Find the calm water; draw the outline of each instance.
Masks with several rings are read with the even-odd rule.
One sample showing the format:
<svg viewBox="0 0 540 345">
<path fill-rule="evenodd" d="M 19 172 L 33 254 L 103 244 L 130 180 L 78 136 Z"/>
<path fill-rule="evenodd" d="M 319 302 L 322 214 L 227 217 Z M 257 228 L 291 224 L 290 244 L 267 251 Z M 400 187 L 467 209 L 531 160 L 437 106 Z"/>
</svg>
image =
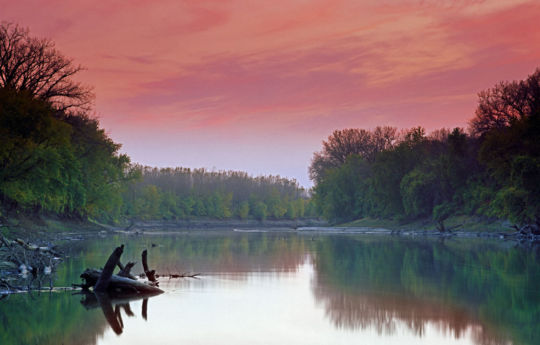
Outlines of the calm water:
<svg viewBox="0 0 540 345">
<path fill-rule="evenodd" d="M 114 236 L 70 243 L 68 250 L 70 257 L 53 276 L 55 286 L 67 286 L 81 280 L 77 277 L 87 267 L 101 267 L 114 247 L 122 243 L 126 245 L 122 261 L 134 260 L 140 262 L 140 252 L 148 247 L 150 266 L 160 272 L 202 272 L 200 278 L 162 279 L 160 285 L 166 293 L 144 300 L 99 302 L 94 296 L 63 292 L 12 295 L 0 301 L 0 344 L 396 344 L 540 344 L 540 254 L 537 250 L 516 248 L 508 244 L 478 242 L 469 240 L 419 241 L 389 237 L 298 235 L 294 233 L 243 233 L 229 231 L 134 237 Z M 133 271 L 143 271 L 138 263 Z"/>
</svg>

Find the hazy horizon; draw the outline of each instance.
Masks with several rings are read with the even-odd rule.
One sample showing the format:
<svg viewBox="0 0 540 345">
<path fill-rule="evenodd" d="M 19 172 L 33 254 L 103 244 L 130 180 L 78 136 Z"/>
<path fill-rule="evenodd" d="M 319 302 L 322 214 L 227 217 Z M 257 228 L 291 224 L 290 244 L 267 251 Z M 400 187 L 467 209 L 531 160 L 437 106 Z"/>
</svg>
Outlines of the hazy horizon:
<svg viewBox="0 0 540 345">
<path fill-rule="evenodd" d="M 537 24 L 540 3 L 533 1 L 340 1 L 290 1 L 250 4 L 238 1 L 216 2 L 181 1 L 98 3 L 91 1 L 65 2 L 52 0 L 47 7 L 40 1 L 17 2 L 1 0 L 2 20 L 14 22 L 30 29 L 32 35 L 52 39 L 59 51 L 87 68 L 77 79 L 93 87 L 96 95 L 95 110 L 102 126 L 136 163 L 160 167 L 173 166 L 245 171 L 253 175 L 270 174 L 293 178 L 306 188 L 311 186 L 307 171 L 313 152 L 320 150 L 321 143 L 333 130 L 350 127 L 369 128 L 384 125 L 406 128 L 421 125 L 429 131 L 443 127 L 465 127 L 474 114 L 478 93 L 503 80 L 521 80 L 533 72 L 540 60 L 540 35 Z"/>
</svg>

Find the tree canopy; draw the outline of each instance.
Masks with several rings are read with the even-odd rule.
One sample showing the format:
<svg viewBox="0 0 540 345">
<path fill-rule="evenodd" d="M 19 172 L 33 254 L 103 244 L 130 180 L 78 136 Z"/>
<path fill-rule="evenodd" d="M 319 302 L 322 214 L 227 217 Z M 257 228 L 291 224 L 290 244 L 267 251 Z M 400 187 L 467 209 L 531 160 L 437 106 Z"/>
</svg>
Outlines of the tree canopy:
<svg viewBox="0 0 540 345">
<path fill-rule="evenodd" d="M 294 219 L 314 216 L 314 210 L 309 200 L 307 191 L 300 187 L 296 181 L 276 176 L 263 176 L 253 177 L 244 172 L 234 171 L 209 171 L 205 169 L 173 168 L 158 168 L 135 166 L 142 178 L 128 184 L 123 194 L 126 216 L 133 218 L 152 219 L 183 219 L 206 218 L 223 219 L 236 218 L 243 219 L 252 218 L 260 220 L 270 219 Z"/>
<path fill-rule="evenodd" d="M 32 97 L 48 102 L 54 109 L 63 111 L 74 108 L 81 108 L 88 109 L 93 98 L 93 94 L 90 89 L 75 81 L 73 77 L 83 69 L 80 65 L 74 65 L 73 60 L 66 57 L 56 50 L 53 42 L 47 39 L 42 39 L 30 36 L 29 30 L 12 23 L 2 22 L 0 26 L 0 87 L 28 93 Z"/>
<path fill-rule="evenodd" d="M 494 87 L 479 93 L 479 103 L 474 118 L 470 121 L 471 131 L 474 135 L 484 135 L 494 129 L 501 129 L 512 126 L 517 121 L 524 120 L 532 116 L 537 116 L 540 112 L 540 67 L 526 79 L 521 81 L 501 82 Z"/>
<path fill-rule="evenodd" d="M 334 132 L 323 144 L 323 151 L 315 153 L 310 170 L 315 186 L 313 191 L 316 207 L 328 219 L 335 222 L 346 221 L 367 216 L 408 220 L 430 216 L 443 227 L 442 222 L 451 215 L 467 214 L 508 220 L 520 226 L 531 224 L 540 228 L 540 141 L 540 69 L 538 69 L 524 81 L 503 82 L 479 94 L 479 103 L 475 115 L 470 124 L 469 135 L 461 128 L 437 130 L 427 137 L 423 128 L 415 127 L 398 135 L 387 135 L 383 141 L 386 145 L 376 147 L 370 146 L 370 131 L 359 129 L 348 129 Z"/>
<path fill-rule="evenodd" d="M 89 90 L 71 78 L 82 69 L 57 51 L 51 41 L 31 37 L 28 30 L 9 23 L 1 23 L 0 28 L 0 205 L 6 211 L 50 212 L 67 216 L 94 217 L 118 214 L 121 199 L 120 190 L 123 186 L 122 182 L 130 177 L 129 158 L 119 153 L 120 145 L 112 141 L 99 126 L 99 122 L 89 116 L 86 109 L 92 96 Z"/>
<path fill-rule="evenodd" d="M 329 169 L 335 168 L 345 163 L 348 157 L 352 155 L 357 155 L 370 161 L 374 159 L 375 155 L 379 152 L 393 146 L 397 139 L 397 128 L 385 126 L 376 128 L 372 131 L 361 129 L 350 129 L 336 130 L 330 135 L 326 141 L 323 141 L 323 148 L 320 152 L 316 152 L 313 157 L 309 170 L 311 180 L 318 181 L 322 180 Z"/>
</svg>

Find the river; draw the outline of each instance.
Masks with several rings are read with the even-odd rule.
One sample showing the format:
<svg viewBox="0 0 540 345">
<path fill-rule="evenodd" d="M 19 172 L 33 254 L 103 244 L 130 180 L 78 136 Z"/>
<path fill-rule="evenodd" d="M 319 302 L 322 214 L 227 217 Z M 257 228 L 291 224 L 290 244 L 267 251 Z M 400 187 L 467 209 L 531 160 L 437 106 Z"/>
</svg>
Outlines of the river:
<svg viewBox="0 0 540 345">
<path fill-rule="evenodd" d="M 311 344 L 540 344 L 540 252 L 536 249 L 518 247 L 511 243 L 464 239 L 418 239 L 387 236 L 310 234 L 290 232 L 243 232 L 223 231 L 190 231 L 140 236 L 110 235 L 67 243 L 64 248 L 68 256 L 53 275 L 43 279 L 43 284 L 64 287 L 80 282 L 79 275 L 86 267 L 102 267 L 114 247 L 125 244 L 122 261 L 137 261 L 134 272 L 141 272 L 140 255 L 143 249 L 148 249 L 149 265 L 159 273 L 202 273 L 196 278 L 160 279 L 160 286 L 166 293 L 145 300 L 113 301 L 106 308 L 90 295 L 83 295 L 76 291 L 59 291 L 12 295 L 0 301 L 0 344 Z"/>
</svg>

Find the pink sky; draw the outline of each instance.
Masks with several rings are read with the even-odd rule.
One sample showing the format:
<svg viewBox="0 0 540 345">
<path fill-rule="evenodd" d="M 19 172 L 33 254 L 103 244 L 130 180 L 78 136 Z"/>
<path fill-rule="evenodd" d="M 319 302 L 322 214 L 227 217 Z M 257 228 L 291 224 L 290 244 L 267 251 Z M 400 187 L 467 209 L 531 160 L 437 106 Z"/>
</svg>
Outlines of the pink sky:
<svg viewBox="0 0 540 345">
<path fill-rule="evenodd" d="M 59 50 L 87 68 L 78 78 L 94 87 L 96 95 L 95 110 L 103 126 L 114 140 L 121 143 L 134 162 L 158 166 L 177 166 L 243 170 L 256 174 L 277 174 L 297 179 L 303 186 L 311 186 L 306 171 L 313 152 L 320 149 L 321 143 L 333 130 L 350 127 L 372 128 L 378 125 L 389 125 L 404 128 L 421 125 L 431 130 L 443 127 L 465 127 L 474 112 L 478 92 L 502 80 L 523 79 L 540 65 L 540 2 L 536 0 L 364 0 L 294 0 L 254 1 L 220 0 L 112 1 L 0 0 L 0 20 L 11 21 L 29 27 L 33 35 L 51 38 Z"/>
</svg>

